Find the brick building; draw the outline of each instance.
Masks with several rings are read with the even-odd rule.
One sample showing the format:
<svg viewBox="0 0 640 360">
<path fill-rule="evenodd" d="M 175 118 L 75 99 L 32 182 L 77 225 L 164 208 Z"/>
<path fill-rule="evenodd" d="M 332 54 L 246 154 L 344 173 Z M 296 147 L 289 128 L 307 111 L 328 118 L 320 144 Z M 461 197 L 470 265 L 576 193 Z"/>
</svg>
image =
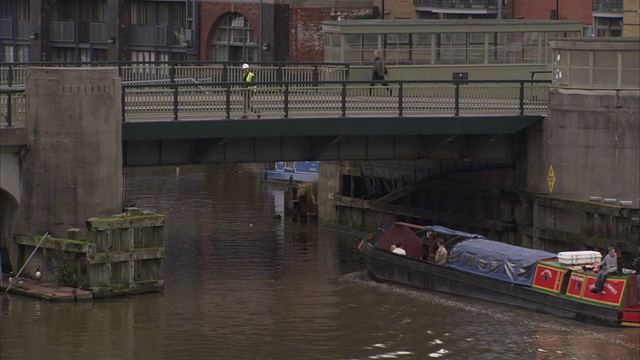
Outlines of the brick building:
<svg viewBox="0 0 640 360">
<path fill-rule="evenodd" d="M 3 63 L 18 62 L 52 61 L 59 62 L 86 62 L 124 60 L 147 61 L 180 61 L 197 59 L 197 47 L 192 46 L 200 42 L 194 30 L 197 26 L 196 0 L 153 1 L 121 0 L 0 0 L 0 59 Z"/>
<path fill-rule="evenodd" d="M 583 36 L 638 36 L 640 31 L 638 5 L 638 0 L 360 0 L 64 0 L 0 0 L 0 59 L 3 63 L 43 61 L 109 61 L 118 60 L 149 61 L 192 61 L 197 60 L 251 62 L 285 61 L 298 62 L 319 62 L 324 60 L 324 40 L 321 25 L 326 20 L 370 19 L 375 18 L 388 20 L 413 18 L 436 19 L 545 19 L 577 20 L 585 23 Z"/>
<path fill-rule="evenodd" d="M 537 1 L 521 0 L 511 0 L 510 14 L 509 18 L 520 19 L 545 19 L 574 20 L 581 21 L 585 24 L 584 35 L 589 36 L 603 37 L 612 36 L 623 36 L 623 7 L 625 0 L 542 0 Z M 632 2 L 635 0 L 626 0 L 628 2 Z"/>
<path fill-rule="evenodd" d="M 250 62 L 265 61 L 323 62 L 324 42 L 321 26 L 322 22 L 329 20 L 376 16 L 371 0 L 331 0 L 315 1 L 293 0 L 286 1 L 278 0 L 248 0 L 244 1 L 209 1 L 200 3 L 200 60 L 231 61 L 246 61 Z"/>
</svg>

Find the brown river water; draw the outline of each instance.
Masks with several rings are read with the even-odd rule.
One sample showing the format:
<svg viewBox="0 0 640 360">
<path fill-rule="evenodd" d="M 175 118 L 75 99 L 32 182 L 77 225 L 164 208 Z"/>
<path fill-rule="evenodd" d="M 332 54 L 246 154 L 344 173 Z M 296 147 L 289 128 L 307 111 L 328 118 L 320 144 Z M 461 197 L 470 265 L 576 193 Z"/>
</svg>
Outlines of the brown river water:
<svg viewBox="0 0 640 360">
<path fill-rule="evenodd" d="M 224 165 L 218 166 L 130 170 L 128 185 L 132 190 L 129 196 L 141 208 L 166 215 L 163 276 L 166 282 L 165 292 L 90 302 L 53 303 L 12 295 L 1 294 L 0 359 L 333 359 L 559 359 L 638 360 L 640 356 L 640 328 L 618 328 L 586 324 L 513 307 L 375 282 L 367 278 L 356 247 L 360 234 L 333 230 L 311 222 L 302 225 L 284 217 L 277 221 L 273 215 L 283 214 L 286 185 L 263 180 L 260 165 Z"/>
</svg>

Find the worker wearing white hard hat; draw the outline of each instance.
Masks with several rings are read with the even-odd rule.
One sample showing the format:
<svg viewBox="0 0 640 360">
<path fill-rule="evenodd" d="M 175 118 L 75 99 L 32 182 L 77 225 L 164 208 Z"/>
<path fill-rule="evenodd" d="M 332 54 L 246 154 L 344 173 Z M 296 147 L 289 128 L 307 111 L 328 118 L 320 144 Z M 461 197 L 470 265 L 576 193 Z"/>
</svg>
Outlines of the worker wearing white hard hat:
<svg viewBox="0 0 640 360">
<path fill-rule="evenodd" d="M 256 114 L 259 119 L 260 117 L 259 112 L 251 104 L 251 100 L 253 96 L 257 90 L 257 86 L 254 84 L 255 80 L 255 75 L 249 68 L 250 66 L 246 63 L 242 64 L 243 74 L 243 81 L 245 84 L 246 88 L 243 92 L 243 113 L 242 118 L 247 118 L 247 114 L 249 110 Z"/>
</svg>

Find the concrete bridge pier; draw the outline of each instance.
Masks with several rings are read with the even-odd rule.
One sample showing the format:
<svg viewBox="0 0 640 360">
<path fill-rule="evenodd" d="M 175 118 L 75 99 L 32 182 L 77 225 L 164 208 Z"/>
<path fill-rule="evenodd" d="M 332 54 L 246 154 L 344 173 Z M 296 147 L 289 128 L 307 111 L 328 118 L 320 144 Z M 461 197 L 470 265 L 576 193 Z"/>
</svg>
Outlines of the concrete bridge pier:
<svg viewBox="0 0 640 360">
<path fill-rule="evenodd" d="M 68 229 L 77 228 L 84 229 L 87 218 L 108 217 L 122 212 L 122 182 L 121 89 L 120 79 L 116 68 L 30 68 L 26 84 L 27 111 L 26 122 L 28 133 L 27 147 L 20 152 L 20 198 L 13 212 L 8 210 L 8 201 L 3 204 L 3 224 L 11 223 L 11 230 L 2 232 L 2 245 L 8 248 L 13 270 L 18 269 L 18 247 L 10 239 L 15 234 L 43 234 L 47 231 L 55 237 L 66 237 Z M 28 272 L 36 266 L 34 259 L 24 271 Z M 86 234 L 81 234 L 79 238 L 86 238 Z"/>
</svg>

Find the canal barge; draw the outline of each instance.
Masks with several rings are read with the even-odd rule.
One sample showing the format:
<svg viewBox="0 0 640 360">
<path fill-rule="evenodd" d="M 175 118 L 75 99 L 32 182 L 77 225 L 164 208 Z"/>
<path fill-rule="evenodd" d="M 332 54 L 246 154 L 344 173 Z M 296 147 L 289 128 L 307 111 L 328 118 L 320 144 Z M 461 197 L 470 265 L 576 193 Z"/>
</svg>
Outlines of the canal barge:
<svg viewBox="0 0 640 360">
<path fill-rule="evenodd" d="M 480 235 L 467 233 L 440 226 L 425 226 L 388 220 L 382 224 L 374 234 L 362 240 L 359 246 L 368 274 L 375 280 L 392 282 L 426 290 L 432 290 L 518 306 L 577 320 L 627 326 L 640 326 L 639 284 L 637 271 L 625 269 L 608 277 L 601 293 L 592 292 L 597 275 L 591 265 L 602 257 L 599 253 L 586 251 L 553 253 L 545 251 L 525 248 L 487 239 Z M 445 266 L 435 265 L 434 258 L 437 239 L 443 239 L 448 250 L 448 260 Z M 404 248 L 406 255 L 391 253 L 392 246 Z"/>
<path fill-rule="evenodd" d="M 265 179 L 274 180 L 281 180 L 293 182 L 318 182 L 319 178 L 319 161 L 295 161 L 293 162 L 273 162 L 265 164 L 264 175 Z"/>
</svg>

